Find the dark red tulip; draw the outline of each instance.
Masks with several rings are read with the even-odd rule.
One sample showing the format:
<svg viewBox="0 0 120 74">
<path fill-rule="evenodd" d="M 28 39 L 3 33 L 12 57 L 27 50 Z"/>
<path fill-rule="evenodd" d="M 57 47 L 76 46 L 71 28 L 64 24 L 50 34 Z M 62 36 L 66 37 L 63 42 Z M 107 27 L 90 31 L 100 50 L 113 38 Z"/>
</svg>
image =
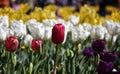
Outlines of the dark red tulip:
<svg viewBox="0 0 120 74">
<path fill-rule="evenodd" d="M 5 47 L 6 45 L 6 50 L 12 52 L 14 52 L 18 47 L 19 43 L 17 37 L 13 36 L 11 36 L 6 39 Z"/>
<path fill-rule="evenodd" d="M 35 51 L 37 51 L 38 50 L 41 45 L 42 47 L 42 43 L 43 43 L 41 39 L 33 39 L 31 45 L 32 49 Z"/>
<path fill-rule="evenodd" d="M 63 25 L 59 23 L 60 24 L 57 24 L 53 27 L 52 32 L 52 39 L 53 43 L 58 44 L 60 44 L 64 41 L 65 29 L 64 25 Z"/>
</svg>

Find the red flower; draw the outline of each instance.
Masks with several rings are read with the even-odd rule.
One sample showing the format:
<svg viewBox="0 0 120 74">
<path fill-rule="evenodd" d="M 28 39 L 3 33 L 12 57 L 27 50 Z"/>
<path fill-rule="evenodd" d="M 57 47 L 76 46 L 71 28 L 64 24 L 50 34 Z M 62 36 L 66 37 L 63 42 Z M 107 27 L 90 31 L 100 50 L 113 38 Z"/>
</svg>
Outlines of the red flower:
<svg viewBox="0 0 120 74">
<path fill-rule="evenodd" d="M 38 50 L 41 45 L 42 47 L 42 43 L 43 43 L 41 39 L 35 39 L 37 40 L 33 39 L 32 41 L 32 45 L 31 45 L 33 50 L 36 51 Z"/>
<path fill-rule="evenodd" d="M 64 40 L 65 29 L 64 25 L 60 24 L 57 24 L 53 27 L 52 32 L 52 39 L 53 43 L 57 44 L 61 44 Z"/>
<path fill-rule="evenodd" d="M 9 36 L 11 37 L 8 37 L 5 44 L 6 48 L 7 51 L 14 52 L 18 47 L 19 43 L 17 37 L 13 36 Z"/>
</svg>

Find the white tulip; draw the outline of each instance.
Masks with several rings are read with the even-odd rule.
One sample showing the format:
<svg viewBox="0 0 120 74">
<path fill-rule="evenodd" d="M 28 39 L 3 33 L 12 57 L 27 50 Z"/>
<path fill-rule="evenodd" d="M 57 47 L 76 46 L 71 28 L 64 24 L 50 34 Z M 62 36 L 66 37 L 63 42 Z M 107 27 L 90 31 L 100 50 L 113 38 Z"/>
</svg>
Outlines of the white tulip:
<svg viewBox="0 0 120 74">
<path fill-rule="evenodd" d="M 106 20 L 104 23 L 104 24 L 108 31 L 111 35 L 116 35 L 116 26 L 115 22 L 114 22 L 110 20 Z"/>
<path fill-rule="evenodd" d="M 34 23 L 38 22 L 34 19 L 32 19 L 28 21 L 27 20 L 26 25 L 34 25 Z"/>
<path fill-rule="evenodd" d="M 78 26 L 73 27 L 72 32 L 72 39 L 74 42 L 80 40 L 86 40 L 89 36 L 90 34 L 91 33 L 85 30 L 84 29 L 82 25 L 80 25 Z"/>
<path fill-rule="evenodd" d="M 9 25 L 8 19 L 9 20 L 8 16 L 2 16 L 1 18 L 0 16 L 0 21 L 1 25 L 2 25 L 6 27 L 10 26 Z"/>
<path fill-rule="evenodd" d="M 14 35 L 20 38 L 22 38 L 27 34 L 26 25 L 24 25 L 23 21 L 19 20 L 21 21 L 17 21 L 13 20 L 15 21 L 11 21 L 11 25 L 10 28 L 14 33 Z"/>
<path fill-rule="evenodd" d="M 72 41 L 75 42 L 79 40 L 77 32 L 74 28 L 72 31 Z"/>
<path fill-rule="evenodd" d="M 30 23 L 28 24 L 27 22 L 27 25 L 28 29 L 33 38 L 36 39 L 40 38 L 43 39 L 44 37 L 45 30 L 43 24 L 38 22 L 36 22 L 32 24 Z"/>
<path fill-rule="evenodd" d="M 63 23 L 65 24 L 65 28 L 69 31 L 68 32 L 72 31 L 73 25 L 72 23 L 68 21 L 68 22 Z"/>
<path fill-rule="evenodd" d="M 116 34 L 119 35 L 120 35 L 120 24 L 117 23 L 116 28 Z"/>
<path fill-rule="evenodd" d="M 52 32 L 52 27 L 49 27 L 45 26 L 45 35 L 44 39 L 48 40 L 49 39 L 51 38 Z"/>
<path fill-rule="evenodd" d="M 83 30 L 85 31 L 78 32 L 79 40 L 85 40 L 89 37 L 90 33 L 90 32 Z"/>
<path fill-rule="evenodd" d="M 92 26 L 88 23 L 84 23 L 82 24 L 84 29 L 90 32 L 92 28 Z"/>
<path fill-rule="evenodd" d="M 11 36 L 15 36 L 14 31 L 10 29 L 9 30 L 7 36 L 7 37 Z"/>
<path fill-rule="evenodd" d="M 116 41 L 118 37 L 118 35 L 114 35 L 113 38 L 113 43 L 116 42 Z"/>
<path fill-rule="evenodd" d="M 91 38 L 94 39 L 104 39 L 104 37 L 107 32 L 106 28 L 103 27 L 99 25 L 95 26 L 94 26 L 91 31 Z"/>
<path fill-rule="evenodd" d="M 115 69 L 113 69 L 112 72 L 117 72 L 117 70 Z"/>
<path fill-rule="evenodd" d="M 65 30 L 64 41 L 61 43 L 64 44 L 65 43 L 67 36 L 67 35 L 69 31 L 69 29 L 67 25 L 65 26 Z"/>
<path fill-rule="evenodd" d="M 0 41 L 6 40 L 7 35 L 8 31 L 8 28 L 4 26 L 0 26 Z"/>
<path fill-rule="evenodd" d="M 111 41 L 112 37 L 112 35 L 108 33 L 106 33 L 105 36 L 106 41 Z"/>
<path fill-rule="evenodd" d="M 29 34 L 25 36 L 24 40 L 24 44 L 29 47 L 30 45 L 31 47 L 31 41 L 32 43 L 33 37 Z"/>
<path fill-rule="evenodd" d="M 57 20 L 53 19 L 45 19 L 47 20 L 43 20 L 43 24 L 46 26 L 51 26 L 51 27 L 55 25 L 56 23 L 57 25 Z"/>
<path fill-rule="evenodd" d="M 72 15 L 70 16 L 68 21 L 69 21 L 74 25 L 78 25 L 80 18 Z"/>
<path fill-rule="evenodd" d="M 66 22 L 62 19 L 58 19 L 57 22 L 58 23 L 64 23 Z"/>
</svg>

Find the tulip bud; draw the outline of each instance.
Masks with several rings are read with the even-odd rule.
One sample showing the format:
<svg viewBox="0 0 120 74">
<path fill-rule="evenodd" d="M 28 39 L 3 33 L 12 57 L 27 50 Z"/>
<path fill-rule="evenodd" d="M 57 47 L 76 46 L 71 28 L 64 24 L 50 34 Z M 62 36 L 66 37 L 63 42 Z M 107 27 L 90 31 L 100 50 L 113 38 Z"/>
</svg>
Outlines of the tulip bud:
<svg viewBox="0 0 120 74">
<path fill-rule="evenodd" d="M 35 39 L 37 40 L 33 39 L 32 42 L 31 46 L 34 51 L 37 51 L 38 50 L 41 45 L 42 47 L 42 43 L 43 43 L 41 39 Z"/>
<path fill-rule="evenodd" d="M 65 29 L 64 25 L 60 24 L 57 24 L 53 27 L 52 32 L 52 39 L 53 43 L 58 44 L 60 44 L 64 41 Z"/>
<path fill-rule="evenodd" d="M 29 73 L 32 74 L 33 66 L 32 62 L 31 64 L 30 62 Z"/>
<path fill-rule="evenodd" d="M 17 62 L 17 60 L 16 55 L 12 57 L 14 58 L 12 59 L 13 61 L 13 65 L 16 66 Z"/>
<path fill-rule="evenodd" d="M 32 36 L 28 34 L 28 35 L 25 36 L 24 42 L 25 46 L 29 46 L 28 47 L 30 46 L 33 39 L 33 37 Z"/>
<path fill-rule="evenodd" d="M 5 44 L 6 48 L 7 51 L 14 52 L 18 47 L 19 43 L 17 37 L 13 36 L 9 36 L 11 37 L 8 37 Z"/>
</svg>

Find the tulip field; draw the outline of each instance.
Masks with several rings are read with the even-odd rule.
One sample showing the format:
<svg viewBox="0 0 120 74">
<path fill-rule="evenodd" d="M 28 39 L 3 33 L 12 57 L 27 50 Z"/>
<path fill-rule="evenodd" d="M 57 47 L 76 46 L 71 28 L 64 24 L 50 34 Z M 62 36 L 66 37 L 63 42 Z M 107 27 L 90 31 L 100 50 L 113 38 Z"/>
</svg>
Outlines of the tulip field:
<svg viewBox="0 0 120 74">
<path fill-rule="evenodd" d="M 2 14 L 0 17 L 0 74 L 120 74 L 120 21 L 119 16 L 117 16 L 120 12 L 116 12 L 116 10 L 113 10 L 111 15 L 104 17 L 104 18 L 97 15 L 99 14 L 95 13 L 95 10 L 91 10 L 91 12 L 85 12 L 86 11 L 90 9 L 90 7 L 82 7 L 86 9 L 83 10 L 81 7 L 81 12 L 76 12 L 73 14 L 69 13 L 67 14 L 70 14 L 65 16 L 66 12 L 65 13 L 65 14 L 59 13 L 62 12 L 57 10 L 57 14 L 55 15 L 53 7 L 46 7 L 46 10 L 41 11 L 42 10 L 39 8 L 35 8 L 37 9 L 30 13 L 32 14 L 27 15 L 21 5 L 21 9 L 15 11 L 9 8 L 0 9 L 0 13 Z M 50 9 L 51 13 L 48 18 L 48 14 L 44 15 L 42 14 L 38 16 L 38 14 L 45 12 L 48 12 Z M 87 15 L 93 12 L 94 12 L 94 17 L 96 17 L 96 22 L 94 22 L 92 15 Z M 65 10 L 67 11 L 71 11 L 74 9 L 72 8 L 68 8 L 70 10 Z M 55 16 L 56 17 L 51 17 L 53 12 Z M 30 8 L 26 6 L 26 10 Z M 85 15 L 81 15 L 84 11 Z M 1 11 L 7 12 L 9 13 L 4 13 Z M 41 12 L 37 14 L 38 10 L 39 12 L 40 10 Z M 64 10 L 67 9 L 60 7 Z M 88 18 L 89 21 L 85 20 Z M 10 14 L 15 13 L 12 15 Z M 90 19 L 91 16 L 91 21 Z"/>
</svg>

